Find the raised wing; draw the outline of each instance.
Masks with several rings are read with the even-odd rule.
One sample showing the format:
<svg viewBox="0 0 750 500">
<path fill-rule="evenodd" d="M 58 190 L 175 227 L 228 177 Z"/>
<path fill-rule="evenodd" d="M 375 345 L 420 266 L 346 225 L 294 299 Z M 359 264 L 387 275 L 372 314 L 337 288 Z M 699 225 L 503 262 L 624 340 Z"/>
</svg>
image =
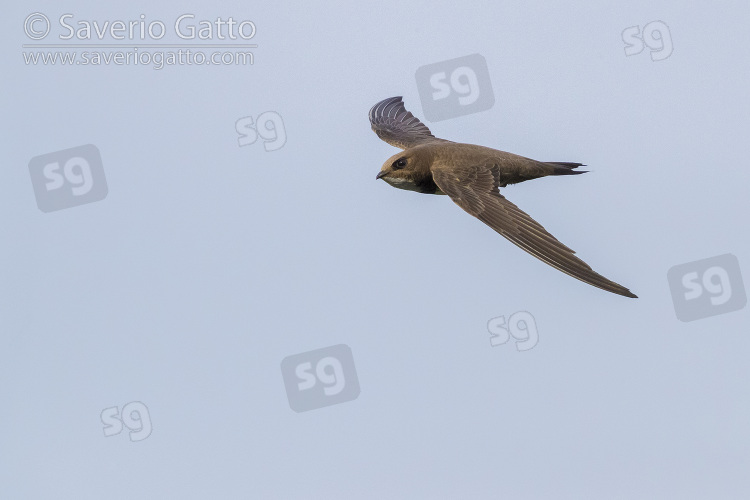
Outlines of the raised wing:
<svg viewBox="0 0 750 500">
<path fill-rule="evenodd" d="M 374 105 L 369 112 L 369 117 L 373 131 L 384 141 L 396 147 L 406 149 L 427 142 L 449 142 L 434 137 L 426 126 L 405 109 L 401 96 L 386 99 Z"/>
<path fill-rule="evenodd" d="M 575 278 L 594 286 L 613 293 L 633 298 L 638 297 L 626 288 L 593 271 L 591 267 L 575 256 L 575 252 L 563 244 L 545 230 L 542 226 L 499 193 L 499 169 L 496 165 L 459 167 L 438 165 L 432 167 L 433 178 L 440 190 L 450 196 L 453 201 L 470 214 L 476 217 L 516 245 L 551 266 Z"/>
</svg>

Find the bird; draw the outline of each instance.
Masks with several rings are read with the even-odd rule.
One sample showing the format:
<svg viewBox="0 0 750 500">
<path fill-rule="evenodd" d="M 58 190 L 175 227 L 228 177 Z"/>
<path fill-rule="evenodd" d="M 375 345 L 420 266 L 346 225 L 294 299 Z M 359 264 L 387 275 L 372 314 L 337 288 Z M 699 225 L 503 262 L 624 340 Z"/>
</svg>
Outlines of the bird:
<svg viewBox="0 0 750 500">
<path fill-rule="evenodd" d="M 406 109 L 401 96 L 386 98 L 374 105 L 369 112 L 370 126 L 380 139 L 403 150 L 387 159 L 376 177 L 396 188 L 427 194 L 446 195 L 461 208 L 525 251 L 554 268 L 592 286 L 626 297 L 637 298 L 629 289 L 600 275 L 575 255 L 574 251 L 559 241 L 541 225 L 501 194 L 499 188 L 546 176 L 576 175 L 588 172 L 576 169 L 584 164 L 569 162 L 543 162 L 483 146 L 455 142 L 435 137 L 427 126 Z"/>
</svg>

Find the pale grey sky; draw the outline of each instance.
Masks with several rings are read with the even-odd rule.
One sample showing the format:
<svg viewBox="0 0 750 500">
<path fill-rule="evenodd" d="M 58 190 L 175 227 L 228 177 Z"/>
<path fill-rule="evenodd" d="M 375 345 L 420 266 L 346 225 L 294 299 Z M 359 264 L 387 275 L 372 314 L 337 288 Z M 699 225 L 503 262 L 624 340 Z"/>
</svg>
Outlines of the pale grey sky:
<svg viewBox="0 0 750 500">
<path fill-rule="evenodd" d="M 719 313 L 692 308 L 700 319 L 678 320 L 667 273 L 673 267 L 732 253 L 748 279 L 750 243 L 742 218 L 750 208 L 745 148 L 750 116 L 747 3 L 619 2 L 451 2 L 336 4 L 134 2 L 118 5 L 41 1 L 32 7 L 8 6 L 3 21 L 5 175 L 0 187 L 4 243 L 0 248 L 0 390 L 4 420 L 0 433 L 0 498 L 576 498 L 747 498 L 750 493 L 750 421 L 748 308 Z M 374 178 L 385 159 L 398 152 L 371 132 L 366 113 L 378 100 L 395 95 L 440 138 L 489 146 L 542 160 L 586 163 L 586 175 L 538 179 L 502 191 L 601 274 L 630 288 L 640 299 L 628 299 L 588 286 L 537 261 L 443 198 L 394 189 Z M 173 34 L 175 19 L 188 12 L 199 20 L 251 20 L 256 28 L 253 66 L 25 65 L 22 45 L 33 43 L 121 43 L 123 52 L 148 41 L 60 40 L 59 17 L 67 13 L 69 22 L 162 21 L 170 34 L 152 43 L 222 44 L 232 40 L 182 40 Z M 420 67 L 473 54 L 485 58 L 496 103 L 487 110 L 435 122 L 426 121 L 415 76 Z M 107 188 L 104 199 L 45 213 L 38 208 L 29 165 L 33 158 L 89 144 L 99 150 Z M 350 347 L 360 392 L 343 392 L 354 399 L 299 413 L 291 409 L 281 365 L 285 358 L 342 344 Z M 514 340 L 492 347 L 488 321 L 526 311 L 533 316 L 539 344 L 519 352 Z M 623 31 L 640 32 L 657 20 L 669 28 L 670 57 L 652 60 L 650 47 L 627 57 Z M 240 147 L 237 121 L 256 124 L 280 116 L 286 140 L 278 149 L 261 137 Z M 132 432 L 108 417 L 132 403 L 151 433 Z M 24 32 L 24 22 L 33 13 L 43 13 L 53 24 L 46 40 L 33 41 Z"/>
</svg>

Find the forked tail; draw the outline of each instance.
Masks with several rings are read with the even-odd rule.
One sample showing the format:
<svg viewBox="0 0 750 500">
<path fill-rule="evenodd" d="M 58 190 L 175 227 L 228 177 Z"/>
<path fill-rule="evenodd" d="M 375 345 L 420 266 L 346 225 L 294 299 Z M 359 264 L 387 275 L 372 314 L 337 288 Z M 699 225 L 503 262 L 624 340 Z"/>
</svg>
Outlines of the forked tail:
<svg viewBox="0 0 750 500">
<path fill-rule="evenodd" d="M 586 173 L 589 171 L 583 171 L 573 170 L 581 166 L 586 166 L 580 163 L 564 162 L 545 162 L 554 167 L 554 169 L 551 175 L 572 175 Z"/>
</svg>

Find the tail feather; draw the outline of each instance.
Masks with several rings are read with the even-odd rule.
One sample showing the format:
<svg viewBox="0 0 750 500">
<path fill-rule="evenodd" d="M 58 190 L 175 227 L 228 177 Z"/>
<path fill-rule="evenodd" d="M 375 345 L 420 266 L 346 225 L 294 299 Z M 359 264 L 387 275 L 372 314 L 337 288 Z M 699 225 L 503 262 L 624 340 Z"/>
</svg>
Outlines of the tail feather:
<svg viewBox="0 0 750 500">
<path fill-rule="evenodd" d="M 582 163 L 562 162 L 545 162 L 554 167 L 554 169 L 551 175 L 572 175 L 586 173 L 589 171 L 581 171 L 573 170 L 580 166 L 586 166 Z"/>
</svg>

